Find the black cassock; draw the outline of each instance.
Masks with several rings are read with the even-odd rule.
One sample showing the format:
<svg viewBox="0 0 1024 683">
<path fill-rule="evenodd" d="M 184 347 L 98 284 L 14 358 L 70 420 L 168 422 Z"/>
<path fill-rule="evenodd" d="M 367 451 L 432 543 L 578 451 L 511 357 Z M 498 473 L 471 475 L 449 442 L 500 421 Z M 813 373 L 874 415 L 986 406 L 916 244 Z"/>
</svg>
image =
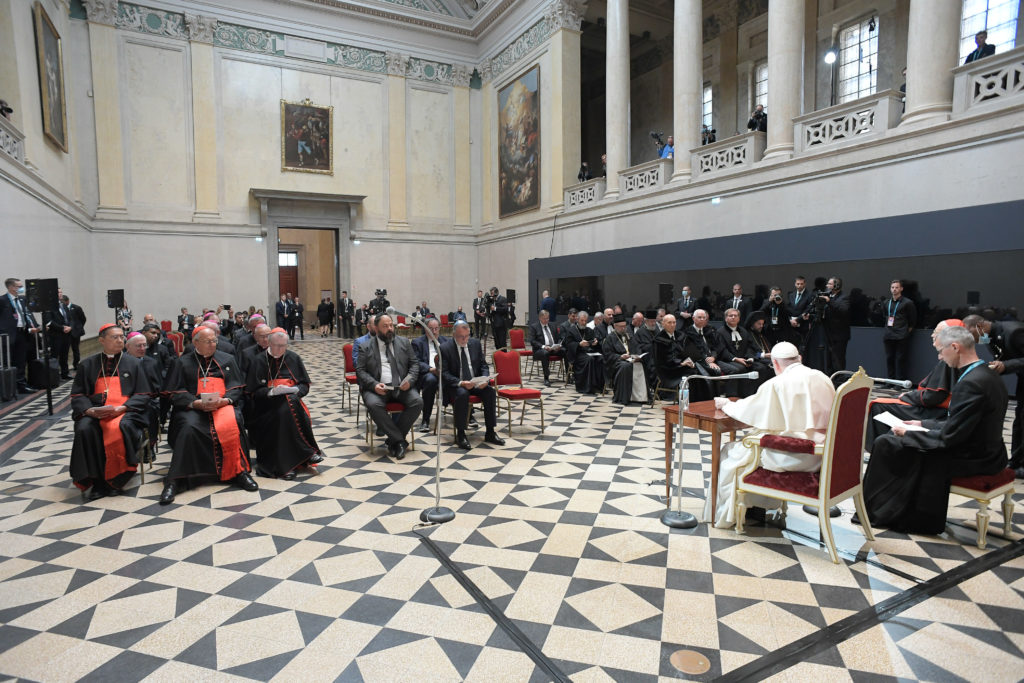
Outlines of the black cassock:
<svg viewBox="0 0 1024 683">
<path fill-rule="evenodd" d="M 568 325 L 563 343 L 566 349 L 567 358 L 572 364 L 574 371 L 575 385 L 578 392 L 583 393 L 596 393 L 602 390 L 605 381 L 603 360 L 593 329 L 585 327 L 581 329 L 578 325 Z M 582 341 L 586 341 L 590 344 L 585 347 L 581 346 Z M 597 355 L 588 355 L 592 353 Z"/>
<path fill-rule="evenodd" d="M 320 451 L 314 436 L 308 411 L 301 400 L 309 392 L 310 380 L 301 358 L 294 351 L 286 350 L 281 359 L 274 358 L 267 352 L 260 353 L 249 363 L 246 387 L 252 406 L 252 418 L 247 423 L 252 443 L 257 455 L 257 473 L 263 476 L 279 477 L 303 464 Z M 270 389 L 277 384 L 296 387 L 298 391 L 292 394 L 270 396 Z"/>
<path fill-rule="evenodd" d="M 639 351 L 633 351 L 622 341 L 615 331 L 607 335 L 601 345 L 605 366 L 606 377 L 610 378 L 613 386 L 613 402 L 618 404 L 629 405 L 633 393 L 634 373 L 634 364 L 620 357 L 627 352 L 639 355 Z M 633 341 L 627 338 L 628 343 L 632 345 Z"/>
<path fill-rule="evenodd" d="M 210 359 L 200 357 L 193 351 L 187 351 L 173 364 L 165 382 L 164 391 L 169 394 L 173 408 L 168 433 L 168 442 L 174 451 L 167 479 L 176 479 L 195 476 L 210 476 L 225 481 L 250 470 L 248 453 L 249 449 L 238 406 L 244 388 L 234 356 L 217 351 Z M 218 383 L 223 383 L 224 390 L 223 397 L 232 400 L 234 404 L 212 412 L 192 409 L 192 404 L 203 393 L 212 393 Z"/>
<path fill-rule="evenodd" d="M 947 413 L 952 388 L 958 372 L 950 367 L 943 361 L 939 361 L 933 369 L 919 384 L 917 389 L 905 392 L 898 398 L 886 398 L 873 400 L 869 406 L 869 417 L 866 430 L 865 442 L 866 450 L 872 451 L 875 440 L 879 437 L 890 432 L 890 428 L 873 417 L 883 413 L 890 413 L 901 420 L 926 420 L 943 418 Z"/>
<path fill-rule="evenodd" d="M 1007 455 L 1002 430 L 1008 400 L 1006 390 L 999 376 L 982 363 L 966 367 L 953 387 L 947 418 L 922 421 L 928 431 L 908 431 L 902 438 L 890 433 L 876 439 L 863 482 L 865 502 L 871 523 L 905 532 L 934 534 L 941 533 L 945 526 L 950 480 L 954 477 L 997 474 L 1007 466 Z"/>
<path fill-rule="evenodd" d="M 75 422 L 74 439 L 70 462 L 70 474 L 75 484 L 83 490 L 102 480 L 109 482 L 114 488 L 121 488 L 133 474 L 138 463 L 136 456 L 142 441 L 143 429 L 147 426 L 146 415 L 151 389 L 138 360 L 125 353 L 120 353 L 110 357 L 100 353 L 81 360 L 72 384 L 71 393 L 72 416 Z M 107 404 L 123 404 L 112 397 L 109 402 L 104 389 L 104 377 L 116 377 L 119 385 L 119 394 L 128 398 L 123 403 L 129 410 L 120 417 L 119 429 L 123 442 L 123 457 L 114 456 L 108 460 L 101 420 L 84 415 L 87 410 Z"/>
</svg>

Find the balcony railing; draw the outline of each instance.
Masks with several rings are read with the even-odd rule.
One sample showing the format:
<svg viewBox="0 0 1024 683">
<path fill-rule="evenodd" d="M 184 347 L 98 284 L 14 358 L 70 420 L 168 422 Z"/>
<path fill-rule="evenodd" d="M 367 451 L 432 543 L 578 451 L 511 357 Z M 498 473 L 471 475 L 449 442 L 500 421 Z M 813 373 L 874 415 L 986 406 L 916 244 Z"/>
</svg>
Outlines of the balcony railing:
<svg viewBox="0 0 1024 683">
<path fill-rule="evenodd" d="M 564 189 L 564 211 L 572 211 L 593 204 L 600 202 L 604 195 L 606 190 L 606 179 L 602 177 L 590 180 L 580 184 L 570 186 Z"/>
<path fill-rule="evenodd" d="M 20 164 L 25 165 L 24 136 L 9 120 L 4 117 L 0 116 L 0 151 L 12 158 Z"/>
<path fill-rule="evenodd" d="M 955 117 L 999 109 L 1024 103 L 1024 46 L 1001 54 L 997 54 L 953 69 L 954 85 L 953 113 Z"/>
<path fill-rule="evenodd" d="M 696 179 L 709 175 L 738 169 L 751 168 L 763 155 L 766 145 L 766 134 L 762 132 L 750 132 L 728 138 L 691 150 L 692 178 Z"/>
<path fill-rule="evenodd" d="M 673 163 L 672 159 L 657 159 L 625 169 L 619 173 L 619 183 L 620 197 L 624 198 L 648 192 L 665 186 L 671 178 Z"/>
<path fill-rule="evenodd" d="M 898 126 L 902 113 L 902 93 L 891 89 L 877 94 L 794 118 L 795 134 L 795 153 L 799 155 L 829 150 L 883 136 L 887 131 Z"/>
</svg>

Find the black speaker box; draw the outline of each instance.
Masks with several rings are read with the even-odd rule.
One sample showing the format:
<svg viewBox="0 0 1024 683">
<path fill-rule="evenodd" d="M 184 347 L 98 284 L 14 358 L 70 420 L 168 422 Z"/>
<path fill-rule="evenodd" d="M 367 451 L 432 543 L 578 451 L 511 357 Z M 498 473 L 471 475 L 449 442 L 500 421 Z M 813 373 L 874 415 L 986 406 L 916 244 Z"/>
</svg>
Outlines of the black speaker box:
<svg viewBox="0 0 1024 683">
<path fill-rule="evenodd" d="M 506 295 L 507 301 L 512 304 L 516 303 L 516 291 L 513 289 L 506 289 Z"/>
<path fill-rule="evenodd" d="M 48 279 L 32 279 L 26 280 L 26 294 L 29 310 L 35 312 L 54 311 L 59 309 L 58 294 L 58 281 L 55 277 Z"/>
<path fill-rule="evenodd" d="M 659 283 L 659 302 L 665 304 L 670 303 L 673 299 L 673 285 L 670 283 Z"/>
<path fill-rule="evenodd" d="M 969 290 L 967 293 L 967 304 L 973 306 L 980 305 L 980 291 Z"/>
<path fill-rule="evenodd" d="M 107 291 L 107 307 L 113 309 L 124 307 L 124 289 L 113 289 Z"/>
</svg>

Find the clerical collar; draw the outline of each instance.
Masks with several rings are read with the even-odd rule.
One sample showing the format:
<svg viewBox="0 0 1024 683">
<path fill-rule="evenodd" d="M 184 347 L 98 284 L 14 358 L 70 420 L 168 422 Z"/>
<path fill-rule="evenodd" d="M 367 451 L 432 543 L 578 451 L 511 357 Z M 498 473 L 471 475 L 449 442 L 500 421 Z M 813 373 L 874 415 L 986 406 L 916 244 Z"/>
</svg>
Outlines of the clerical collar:
<svg viewBox="0 0 1024 683">
<path fill-rule="evenodd" d="M 112 354 L 104 354 L 107 359 L 110 360 L 114 359 L 116 357 L 121 353 L 119 351 L 118 353 Z"/>
</svg>

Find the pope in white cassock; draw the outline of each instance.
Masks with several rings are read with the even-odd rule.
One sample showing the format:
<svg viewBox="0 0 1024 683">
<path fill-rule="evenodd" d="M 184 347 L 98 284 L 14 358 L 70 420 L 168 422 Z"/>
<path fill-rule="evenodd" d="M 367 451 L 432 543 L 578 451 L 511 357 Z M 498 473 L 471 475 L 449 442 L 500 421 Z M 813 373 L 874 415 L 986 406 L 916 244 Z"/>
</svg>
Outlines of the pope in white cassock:
<svg viewBox="0 0 1024 683">
<path fill-rule="evenodd" d="M 803 366 L 796 346 L 788 342 L 780 342 L 771 348 L 771 359 L 776 375 L 763 384 L 754 395 L 735 402 L 722 398 L 715 398 L 717 407 L 732 417 L 762 432 L 811 440 L 823 444 L 835 390 L 825 373 Z M 735 496 L 736 478 L 752 461 L 753 451 L 745 447 L 739 440 L 724 445 L 721 452 L 715 527 L 728 528 L 735 525 Z M 770 471 L 792 471 L 811 472 L 821 470 L 821 457 L 817 455 L 799 454 L 762 449 L 761 466 Z M 747 505 L 768 508 L 779 507 L 780 501 L 747 494 Z M 707 494 L 704 511 L 704 521 L 711 520 L 711 497 Z"/>
</svg>

